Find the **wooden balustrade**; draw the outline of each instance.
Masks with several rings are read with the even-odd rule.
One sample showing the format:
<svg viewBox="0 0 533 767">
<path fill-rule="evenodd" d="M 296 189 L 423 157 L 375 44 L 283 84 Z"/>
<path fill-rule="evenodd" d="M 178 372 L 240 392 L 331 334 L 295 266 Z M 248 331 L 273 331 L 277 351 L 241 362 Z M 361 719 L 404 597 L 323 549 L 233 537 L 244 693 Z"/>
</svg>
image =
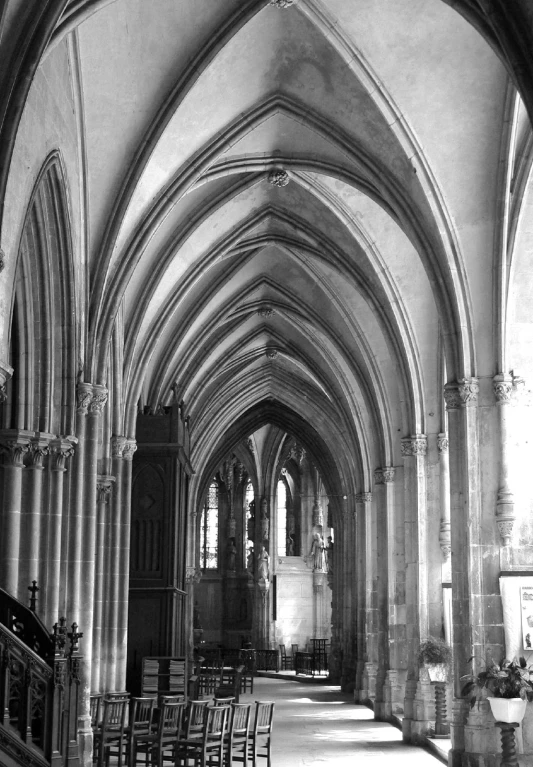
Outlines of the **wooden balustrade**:
<svg viewBox="0 0 533 767">
<path fill-rule="evenodd" d="M 81 657 L 76 650 L 79 636 L 75 623 L 68 635 L 64 618 L 54 628 L 54 634 L 49 634 L 39 618 L 28 608 L 0 589 L 0 749 L 16 761 L 28 767 L 79 767 L 77 732 L 79 674 Z M 66 652 L 67 638 L 70 638 L 70 649 Z"/>
</svg>

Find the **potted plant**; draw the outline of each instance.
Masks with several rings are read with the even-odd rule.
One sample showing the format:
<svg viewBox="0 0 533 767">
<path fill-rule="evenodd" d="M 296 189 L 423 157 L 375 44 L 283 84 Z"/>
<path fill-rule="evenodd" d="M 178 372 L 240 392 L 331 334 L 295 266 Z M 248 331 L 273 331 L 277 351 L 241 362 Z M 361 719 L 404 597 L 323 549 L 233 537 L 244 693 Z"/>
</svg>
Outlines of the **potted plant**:
<svg viewBox="0 0 533 767">
<path fill-rule="evenodd" d="M 533 701 L 533 684 L 530 680 L 530 670 L 524 657 L 520 657 L 519 661 L 503 659 L 498 663 L 493 661 L 477 674 L 473 672 L 462 677 L 465 683 L 462 689 L 463 696 L 470 700 L 470 705 L 472 708 L 477 700 L 487 697 L 493 714 L 496 720 L 502 722 L 520 722 L 524 717 L 527 701 Z"/>
<path fill-rule="evenodd" d="M 427 668 L 430 681 L 435 682 L 445 682 L 447 678 L 447 672 L 452 656 L 451 648 L 443 640 L 430 638 L 423 641 L 420 645 L 418 656 L 419 663 Z"/>
</svg>

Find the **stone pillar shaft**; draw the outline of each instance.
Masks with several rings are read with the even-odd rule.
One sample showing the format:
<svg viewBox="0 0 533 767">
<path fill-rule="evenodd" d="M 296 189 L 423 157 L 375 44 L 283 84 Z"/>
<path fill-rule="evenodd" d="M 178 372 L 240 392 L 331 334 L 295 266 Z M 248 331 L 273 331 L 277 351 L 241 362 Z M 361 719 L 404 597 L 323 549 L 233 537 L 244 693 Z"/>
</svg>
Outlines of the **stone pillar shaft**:
<svg viewBox="0 0 533 767">
<path fill-rule="evenodd" d="M 512 377 L 504 374 L 499 374 L 493 378 L 493 389 L 497 404 L 500 435 L 500 471 L 498 492 L 496 506 L 496 516 L 499 530 L 504 546 L 510 545 L 513 528 L 515 520 L 514 497 L 510 485 L 510 467 L 509 426 L 508 422 L 511 403 L 513 381 Z"/>
<path fill-rule="evenodd" d="M 76 391 L 77 401 L 76 424 L 76 434 L 78 438 L 78 446 L 72 461 L 72 470 L 71 500 L 69 512 L 69 559 L 68 572 L 69 590 L 67 598 L 67 612 L 76 623 L 81 624 L 80 603 L 82 572 L 81 567 L 85 501 L 85 442 L 88 408 L 92 399 L 92 385 L 87 383 L 78 383 Z"/>
<path fill-rule="evenodd" d="M 80 691 L 80 720 L 81 748 L 83 759 L 87 759 L 92 750 L 92 734 L 90 722 L 90 686 L 92 679 L 94 604 L 96 557 L 96 524 L 98 458 L 99 436 L 102 410 L 107 400 L 107 388 L 94 384 L 87 417 L 84 460 L 85 472 L 85 487 L 83 495 L 83 531 L 81 555 L 81 580 L 80 599 L 83 606 L 83 624 L 82 628 L 84 635 L 84 653 Z"/>
<path fill-rule="evenodd" d="M 104 596 L 106 605 L 110 596 L 106 576 L 107 572 L 110 567 L 113 553 L 108 543 L 113 536 L 108 513 L 112 488 L 115 477 L 106 475 L 99 475 L 97 481 L 97 514 L 94 607 L 93 640 L 93 654 L 91 692 L 99 692 L 105 689 L 103 675 L 105 675 L 107 648 L 103 641 L 103 628 L 105 612 L 104 605 Z"/>
<path fill-rule="evenodd" d="M 127 439 L 123 449 L 122 482 L 120 493 L 120 516 L 121 524 L 119 545 L 120 549 L 118 580 L 119 585 L 117 615 L 117 650 L 115 688 L 119 690 L 125 690 L 126 684 L 127 642 L 130 551 L 131 505 L 132 471 L 133 456 L 137 446 L 134 439 Z"/>
<path fill-rule="evenodd" d="M 403 727 L 404 740 L 414 741 L 427 730 L 428 722 L 418 720 L 415 702 L 418 680 L 418 650 L 421 635 L 426 635 L 428 630 L 427 533 L 426 484 L 426 463 L 427 439 L 425 435 L 417 434 L 402 440 L 402 453 L 404 460 L 405 534 L 406 608 L 407 677 Z"/>
<path fill-rule="evenodd" d="M 19 564 L 21 520 L 22 483 L 23 459 L 29 449 L 30 441 L 34 433 L 20 430 L 4 430 L 0 435 L 0 446 L 5 456 L 3 469 L 4 475 L 4 494 L 2 508 L 2 524 L 3 530 L 0 542 L 0 583 L 4 589 L 14 596 L 19 598 Z"/>
<path fill-rule="evenodd" d="M 106 576 L 105 624 L 106 628 L 105 644 L 106 650 L 106 662 L 101 675 L 101 681 L 103 689 L 113 691 L 119 689 L 116 685 L 118 652 L 118 628 L 121 599 L 124 595 L 124 586 L 121 582 L 122 545 L 123 523 L 123 490 L 124 450 L 126 446 L 127 440 L 124 436 L 113 436 L 111 441 L 112 471 L 116 479 L 111 499 L 111 514 L 112 520 L 111 527 L 110 546 Z"/>
<path fill-rule="evenodd" d="M 31 453 L 31 464 L 26 468 L 25 477 L 27 485 L 26 500 L 26 509 L 23 509 L 21 526 L 22 534 L 22 542 L 20 554 L 20 574 L 22 585 L 29 584 L 34 580 L 41 585 L 43 581 L 43 572 L 40 554 L 42 515 L 43 477 L 44 468 L 43 462 L 49 451 L 49 442 L 54 436 L 50 434 L 37 433 L 32 440 L 30 449 Z"/>
<path fill-rule="evenodd" d="M 484 658 L 484 648 L 476 645 L 477 628 L 483 625 L 480 610 L 482 599 L 480 548 L 478 542 L 480 527 L 478 428 L 477 399 L 479 387 L 475 379 L 447 384 L 444 392 L 447 410 L 450 451 L 450 507 L 452 566 L 452 617 L 453 621 L 454 689 L 453 719 L 451 726 L 452 749 L 450 753 L 449 765 L 461 765 L 465 747 L 465 723 L 468 712 L 468 705 L 461 696 L 462 683 L 461 679 L 470 657 L 481 650 L 479 657 Z"/>
<path fill-rule="evenodd" d="M 46 601 L 46 609 L 44 619 L 45 625 L 52 625 L 59 620 L 61 552 L 63 517 L 63 492 L 64 474 L 66 470 L 65 464 L 68 458 L 74 454 L 74 445 L 78 440 L 74 437 L 67 438 L 50 441 L 51 461 L 50 496 L 48 523 L 47 576 L 45 585 Z"/>
</svg>

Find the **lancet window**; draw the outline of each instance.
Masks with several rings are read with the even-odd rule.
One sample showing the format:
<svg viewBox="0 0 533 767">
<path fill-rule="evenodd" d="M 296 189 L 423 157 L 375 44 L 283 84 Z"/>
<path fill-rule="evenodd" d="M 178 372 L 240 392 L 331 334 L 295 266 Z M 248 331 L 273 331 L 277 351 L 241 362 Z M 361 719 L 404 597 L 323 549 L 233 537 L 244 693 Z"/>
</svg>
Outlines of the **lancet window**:
<svg viewBox="0 0 533 767">
<path fill-rule="evenodd" d="M 218 569 L 218 537 L 219 515 L 219 490 L 217 482 L 213 481 L 209 487 L 201 518 L 201 534 L 200 538 L 201 542 L 200 559 L 202 569 Z"/>
</svg>

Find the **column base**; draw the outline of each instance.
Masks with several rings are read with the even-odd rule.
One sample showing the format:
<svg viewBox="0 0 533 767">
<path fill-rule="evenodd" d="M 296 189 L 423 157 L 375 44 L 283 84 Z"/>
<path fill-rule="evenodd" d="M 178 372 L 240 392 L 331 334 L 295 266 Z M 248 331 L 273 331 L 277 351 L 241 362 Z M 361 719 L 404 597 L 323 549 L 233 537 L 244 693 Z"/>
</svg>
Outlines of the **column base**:
<svg viewBox="0 0 533 767">
<path fill-rule="evenodd" d="M 405 673 L 394 669 L 391 669 L 386 672 L 385 681 L 383 687 L 383 700 L 380 704 L 379 709 L 379 716 L 385 721 L 390 721 L 399 716 L 403 716 L 404 710 L 405 683 L 402 679 Z"/>
<path fill-rule="evenodd" d="M 410 680 L 406 684 L 406 694 L 404 706 L 405 714 L 402 725 L 403 738 L 405 742 L 416 743 L 422 743 L 427 739 L 435 721 L 435 704 L 434 691 L 428 679 Z"/>
<path fill-rule="evenodd" d="M 376 687 L 378 668 L 376 664 L 372 663 L 365 663 L 363 668 L 361 684 L 361 688 L 358 692 L 358 702 L 367 704 L 369 703 L 373 703 L 376 697 Z"/>
</svg>

